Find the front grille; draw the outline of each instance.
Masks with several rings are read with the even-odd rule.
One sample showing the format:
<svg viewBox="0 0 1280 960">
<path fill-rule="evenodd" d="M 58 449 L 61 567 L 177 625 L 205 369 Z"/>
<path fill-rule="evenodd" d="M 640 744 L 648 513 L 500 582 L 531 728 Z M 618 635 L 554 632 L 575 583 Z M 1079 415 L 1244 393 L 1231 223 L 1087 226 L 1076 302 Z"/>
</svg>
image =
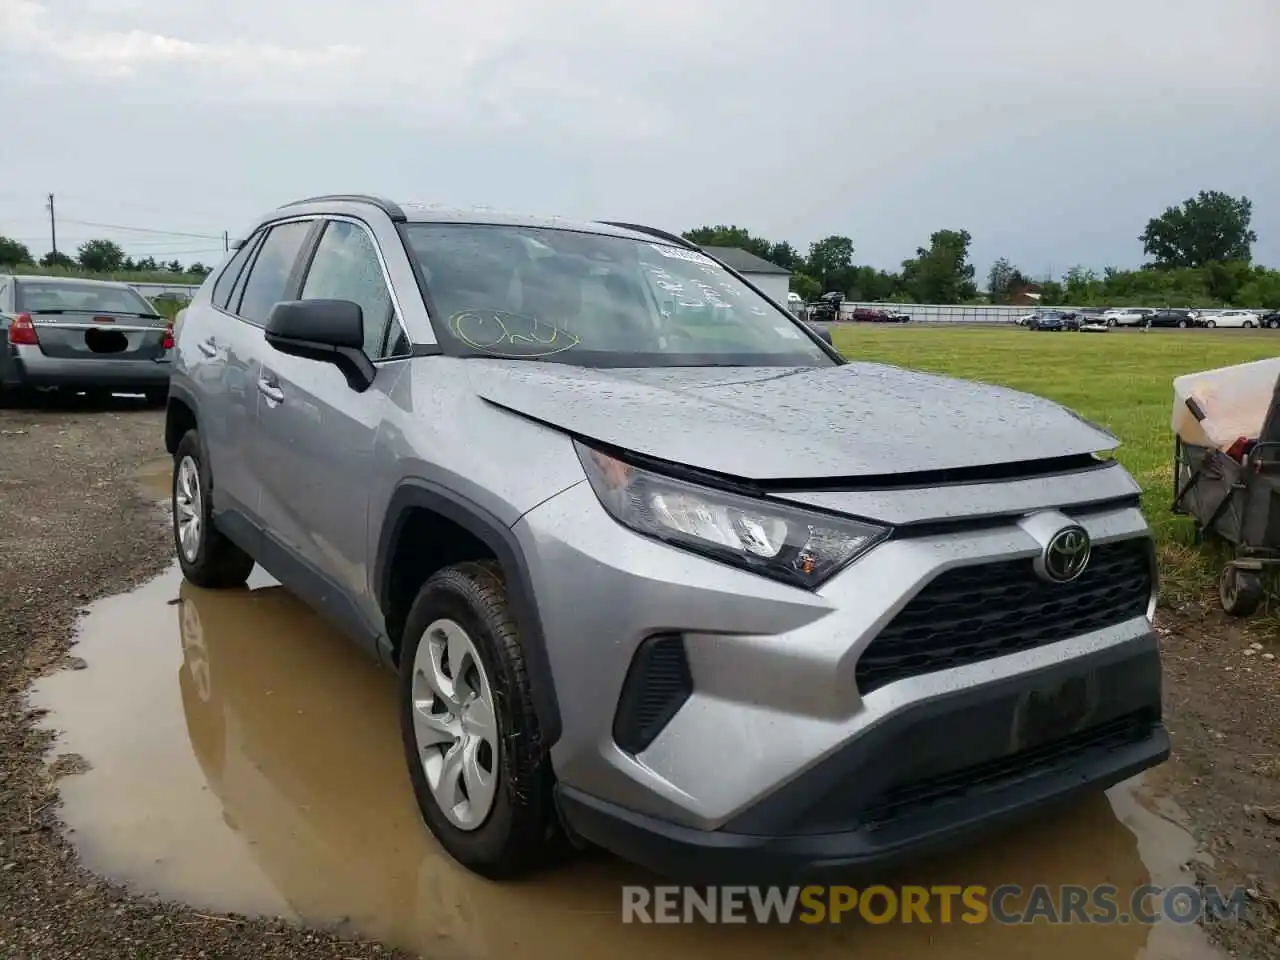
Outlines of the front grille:
<svg viewBox="0 0 1280 960">
<path fill-rule="evenodd" d="M 1070 583 L 1054 585 L 1037 577 L 1030 558 L 951 568 L 926 585 L 868 646 L 857 663 L 855 679 L 863 695 L 897 680 L 998 657 L 1048 644 L 1125 621 L 1146 612 L 1153 588 L 1149 538 L 1135 538 L 1095 545 L 1086 572 Z"/>
<path fill-rule="evenodd" d="M 636 651 L 625 678 L 613 724 L 614 741 L 627 753 L 638 754 L 651 743 L 693 693 L 693 682 L 682 636 L 675 634 L 665 634 L 646 638 Z"/>
<path fill-rule="evenodd" d="M 1006 788 L 1017 783 L 1078 764 L 1090 756 L 1105 754 L 1148 737 L 1159 718 L 1149 709 L 1131 713 L 1043 745 L 947 773 L 904 783 L 891 788 L 864 809 L 860 820 L 864 826 L 874 828 L 923 810 L 935 811 L 943 806 Z"/>
</svg>

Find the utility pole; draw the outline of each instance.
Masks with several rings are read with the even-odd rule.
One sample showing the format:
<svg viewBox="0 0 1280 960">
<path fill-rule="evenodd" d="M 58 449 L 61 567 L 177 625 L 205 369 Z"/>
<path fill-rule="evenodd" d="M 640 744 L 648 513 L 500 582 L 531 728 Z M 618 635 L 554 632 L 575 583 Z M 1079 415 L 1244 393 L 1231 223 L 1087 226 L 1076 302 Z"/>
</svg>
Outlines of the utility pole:
<svg viewBox="0 0 1280 960">
<path fill-rule="evenodd" d="M 52 252 L 54 260 L 56 261 L 58 252 L 57 248 L 56 233 L 56 222 L 55 215 L 54 194 L 49 192 L 47 205 L 49 211 L 51 235 Z"/>
</svg>

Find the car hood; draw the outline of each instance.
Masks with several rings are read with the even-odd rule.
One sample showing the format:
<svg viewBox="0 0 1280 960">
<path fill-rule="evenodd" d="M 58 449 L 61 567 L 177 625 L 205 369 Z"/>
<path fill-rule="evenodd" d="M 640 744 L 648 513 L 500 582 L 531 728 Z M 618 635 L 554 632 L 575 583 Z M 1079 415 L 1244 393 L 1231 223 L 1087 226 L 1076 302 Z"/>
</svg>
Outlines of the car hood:
<svg viewBox="0 0 1280 960">
<path fill-rule="evenodd" d="M 720 368 L 598 369 L 559 364 L 477 358 L 467 362 L 473 388 L 486 401 L 582 437 L 671 462 L 750 480 L 859 478 L 978 467 L 1084 454 L 1116 448 L 1117 438 L 1054 402 L 1011 390 L 878 364 L 857 362 L 828 368 Z"/>
</svg>

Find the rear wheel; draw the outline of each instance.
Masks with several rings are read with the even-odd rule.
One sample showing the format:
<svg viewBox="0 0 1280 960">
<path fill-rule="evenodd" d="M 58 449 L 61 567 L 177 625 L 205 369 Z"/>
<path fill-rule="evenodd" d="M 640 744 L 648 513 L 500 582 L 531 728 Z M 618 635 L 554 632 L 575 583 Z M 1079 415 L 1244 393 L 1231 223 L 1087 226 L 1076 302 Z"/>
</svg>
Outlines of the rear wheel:
<svg viewBox="0 0 1280 960">
<path fill-rule="evenodd" d="M 1267 324 L 1268 328 L 1274 329 L 1276 328 L 1280 328 L 1280 319 L 1270 319 Z"/>
<path fill-rule="evenodd" d="M 1178 321 L 1177 326 L 1184 329 L 1188 327 L 1188 321 L 1184 319 Z"/>
<path fill-rule="evenodd" d="M 180 565 L 186 579 L 200 587 L 219 589 L 242 586 L 252 571 L 256 561 L 216 529 L 212 522 L 210 496 L 211 486 L 209 470 L 203 460 L 198 430 L 191 429 L 183 437 L 175 452 L 172 485 L 172 505 L 174 542 Z"/>
<path fill-rule="evenodd" d="M 1211 319 L 1207 320 L 1205 326 L 1211 329 L 1216 327 L 1216 321 Z"/>
<path fill-rule="evenodd" d="M 400 709 L 402 737 L 412 785 L 424 822 L 443 847 L 462 865 L 489 879 L 509 879 L 546 865 L 567 848 L 553 812 L 551 762 L 541 746 L 519 635 L 510 611 L 502 570 L 493 562 L 467 562 L 437 572 L 423 585 L 407 617 L 400 657 Z"/>
</svg>

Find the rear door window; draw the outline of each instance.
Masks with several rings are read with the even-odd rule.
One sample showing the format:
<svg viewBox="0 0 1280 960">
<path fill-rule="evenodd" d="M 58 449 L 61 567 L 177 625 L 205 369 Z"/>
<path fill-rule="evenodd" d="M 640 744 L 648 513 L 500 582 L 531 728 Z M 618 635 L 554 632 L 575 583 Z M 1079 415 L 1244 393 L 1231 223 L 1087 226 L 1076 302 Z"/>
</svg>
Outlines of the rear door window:
<svg viewBox="0 0 1280 960">
<path fill-rule="evenodd" d="M 273 227 L 264 240 L 250 270 L 238 308 L 235 312 L 243 319 L 257 325 L 263 325 L 275 304 L 285 299 L 300 251 L 313 225 L 314 221 L 294 221 Z"/>
</svg>

